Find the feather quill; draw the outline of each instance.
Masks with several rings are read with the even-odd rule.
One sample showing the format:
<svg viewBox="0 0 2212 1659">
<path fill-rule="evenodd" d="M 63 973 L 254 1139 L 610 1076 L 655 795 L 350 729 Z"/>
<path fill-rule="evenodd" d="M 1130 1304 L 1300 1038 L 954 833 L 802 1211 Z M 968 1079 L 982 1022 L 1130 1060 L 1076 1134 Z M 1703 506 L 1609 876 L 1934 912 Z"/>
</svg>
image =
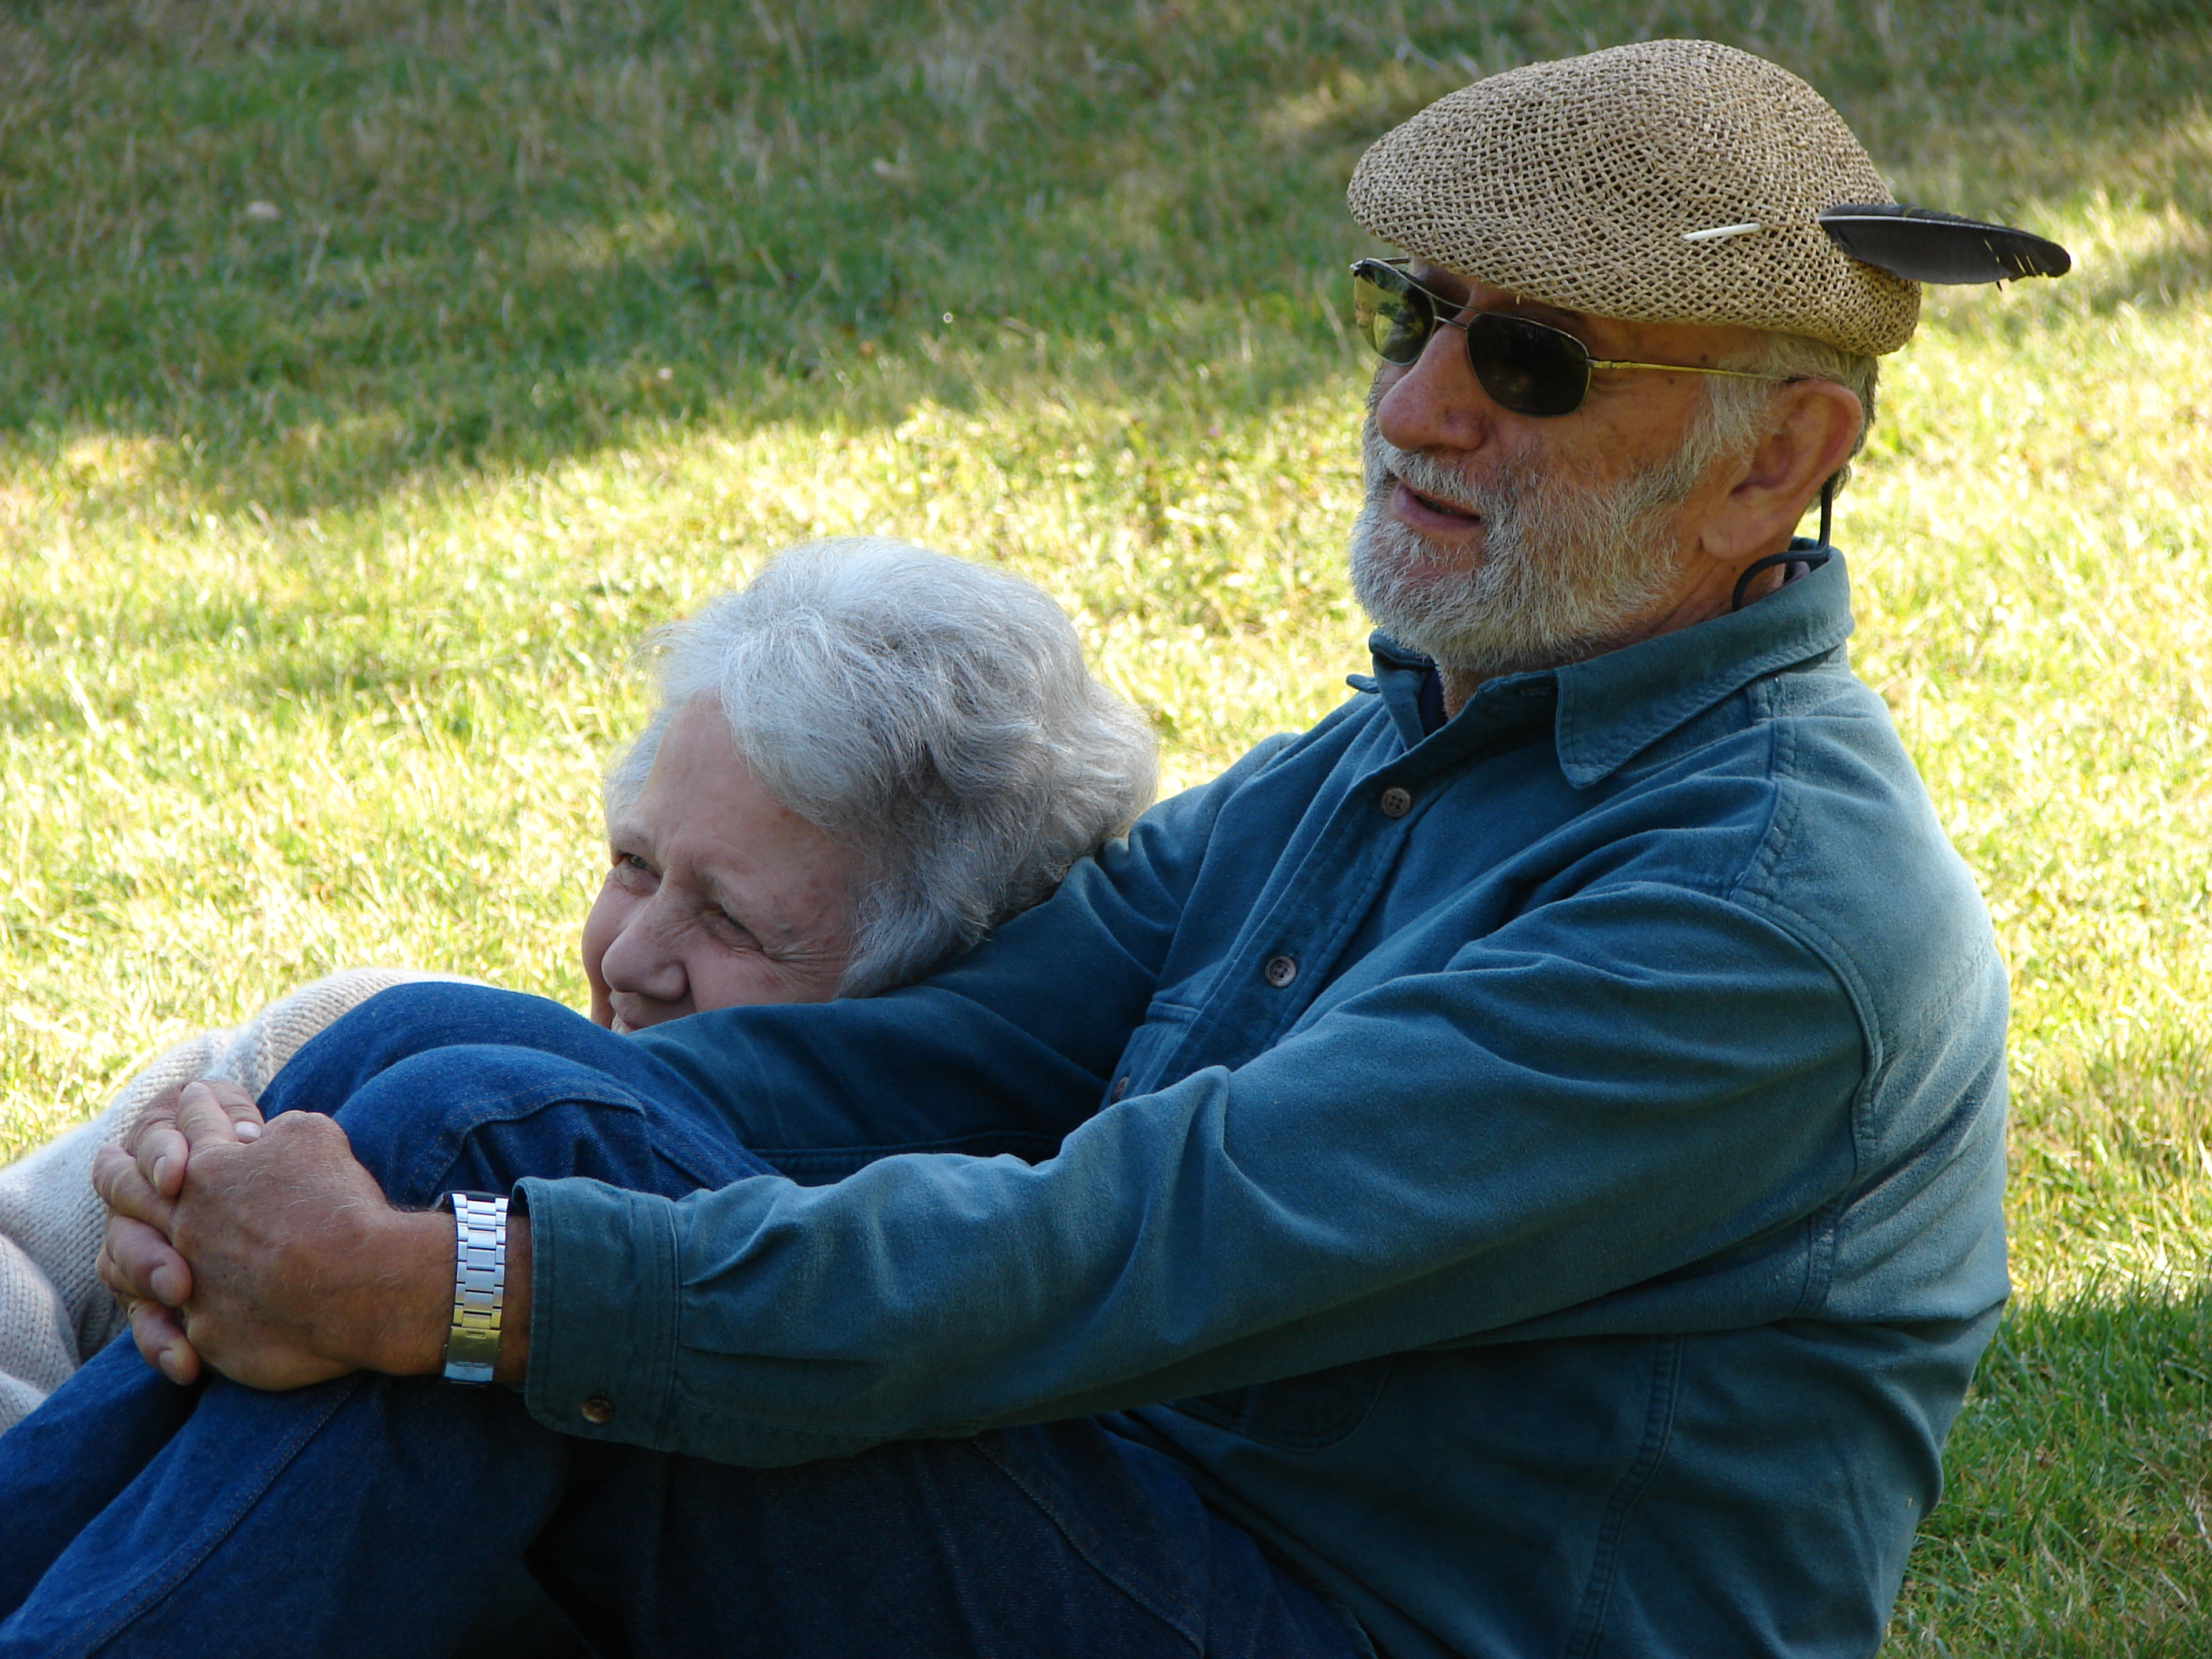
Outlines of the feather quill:
<svg viewBox="0 0 2212 1659">
<path fill-rule="evenodd" d="M 2061 245 L 2015 228 L 1975 221 L 1942 211 L 1895 204 L 1840 204 L 1818 215 L 1818 222 L 1845 254 L 1909 280 L 1943 285 L 2007 281 L 2037 275 L 2058 276 L 2071 269 L 2071 257 Z"/>
</svg>

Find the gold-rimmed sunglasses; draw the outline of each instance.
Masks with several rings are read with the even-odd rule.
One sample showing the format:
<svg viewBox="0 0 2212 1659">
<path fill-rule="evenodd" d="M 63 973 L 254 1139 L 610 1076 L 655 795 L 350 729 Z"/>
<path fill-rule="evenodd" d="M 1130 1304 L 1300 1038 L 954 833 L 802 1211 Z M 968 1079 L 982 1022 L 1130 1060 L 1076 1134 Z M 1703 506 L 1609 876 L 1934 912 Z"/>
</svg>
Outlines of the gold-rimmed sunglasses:
<svg viewBox="0 0 2212 1659">
<path fill-rule="evenodd" d="M 1551 417 L 1569 415 L 1584 402 L 1593 368 L 1683 372 L 1778 381 L 1790 377 L 1722 368 L 1594 358 L 1582 341 L 1566 331 L 1513 314 L 1478 311 L 1460 316 L 1465 307 L 1424 288 L 1392 261 L 1368 258 L 1352 264 L 1355 325 L 1361 336 L 1384 361 L 1401 367 L 1414 364 L 1438 326 L 1462 329 L 1473 374 L 1487 395 L 1504 408 L 1528 416 Z"/>
</svg>

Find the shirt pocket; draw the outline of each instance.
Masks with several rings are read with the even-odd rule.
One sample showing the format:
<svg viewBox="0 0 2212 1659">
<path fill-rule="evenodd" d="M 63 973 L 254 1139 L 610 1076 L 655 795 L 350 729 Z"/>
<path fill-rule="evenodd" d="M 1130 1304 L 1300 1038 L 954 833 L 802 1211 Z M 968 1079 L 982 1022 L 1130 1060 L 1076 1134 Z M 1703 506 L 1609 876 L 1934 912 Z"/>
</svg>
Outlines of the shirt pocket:
<svg viewBox="0 0 2212 1659">
<path fill-rule="evenodd" d="M 1395 1357 L 1388 1355 L 1320 1371 L 1171 1402 L 1174 1410 L 1277 1449 L 1306 1451 L 1323 1449 L 1348 1438 L 1366 1420 L 1389 1378 Z"/>
</svg>

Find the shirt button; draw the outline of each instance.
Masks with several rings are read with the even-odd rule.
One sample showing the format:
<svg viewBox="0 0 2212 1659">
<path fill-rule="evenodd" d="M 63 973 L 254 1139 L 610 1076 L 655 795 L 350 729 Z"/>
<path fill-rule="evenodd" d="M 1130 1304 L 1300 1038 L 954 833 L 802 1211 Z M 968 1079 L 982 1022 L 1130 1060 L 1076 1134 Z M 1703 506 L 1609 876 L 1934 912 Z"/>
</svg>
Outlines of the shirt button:
<svg viewBox="0 0 2212 1659">
<path fill-rule="evenodd" d="M 1109 1100 L 1114 1103 L 1118 1103 L 1123 1099 L 1128 1091 L 1129 1081 L 1127 1075 L 1124 1074 L 1116 1080 L 1112 1088 Z"/>
<path fill-rule="evenodd" d="M 1413 803 L 1413 795 L 1402 787 L 1393 786 L 1384 790 L 1380 796 L 1377 803 L 1381 811 L 1386 817 L 1395 819 L 1402 817 L 1409 811 Z"/>
<path fill-rule="evenodd" d="M 598 1393 L 588 1397 L 580 1403 L 580 1413 L 586 1422 L 594 1425 L 603 1425 L 611 1421 L 616 1413 L 616 1407 L 611 1399 L 604 1393 Z"/>
<path fill-rule="evenodd" d="M 1287 956 L 1277 956 L 1267 962 L 1263 968 L 1263 976 L 1271 987 L 1279 989 L 1288 987 L 1297 977 L 1297 967 L 1294 960 Z"/>
</svg>

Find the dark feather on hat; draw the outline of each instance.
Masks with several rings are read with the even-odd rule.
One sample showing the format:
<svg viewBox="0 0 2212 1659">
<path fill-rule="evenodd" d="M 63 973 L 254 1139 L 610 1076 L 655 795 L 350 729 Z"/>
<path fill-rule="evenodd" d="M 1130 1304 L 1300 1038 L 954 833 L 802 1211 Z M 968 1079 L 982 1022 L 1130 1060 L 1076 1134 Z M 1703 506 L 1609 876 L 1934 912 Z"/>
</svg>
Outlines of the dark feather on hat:
<svg viewBox="0 0 2212 1659">
<path fill-rule="evenodd" d="M 2070 254 L 2058 244 L 2013 228 L 1983 222 L 1936 210 L 1892 204 L 1841 204 L 1819 214 L 1817 221 L 1832 240 L 1849 256 L 1908 280 L 1940 284 L 1961 284 L 2004 281 L 2032 276 L 2061 276 L 2071 268 Z"/>
</svg>

